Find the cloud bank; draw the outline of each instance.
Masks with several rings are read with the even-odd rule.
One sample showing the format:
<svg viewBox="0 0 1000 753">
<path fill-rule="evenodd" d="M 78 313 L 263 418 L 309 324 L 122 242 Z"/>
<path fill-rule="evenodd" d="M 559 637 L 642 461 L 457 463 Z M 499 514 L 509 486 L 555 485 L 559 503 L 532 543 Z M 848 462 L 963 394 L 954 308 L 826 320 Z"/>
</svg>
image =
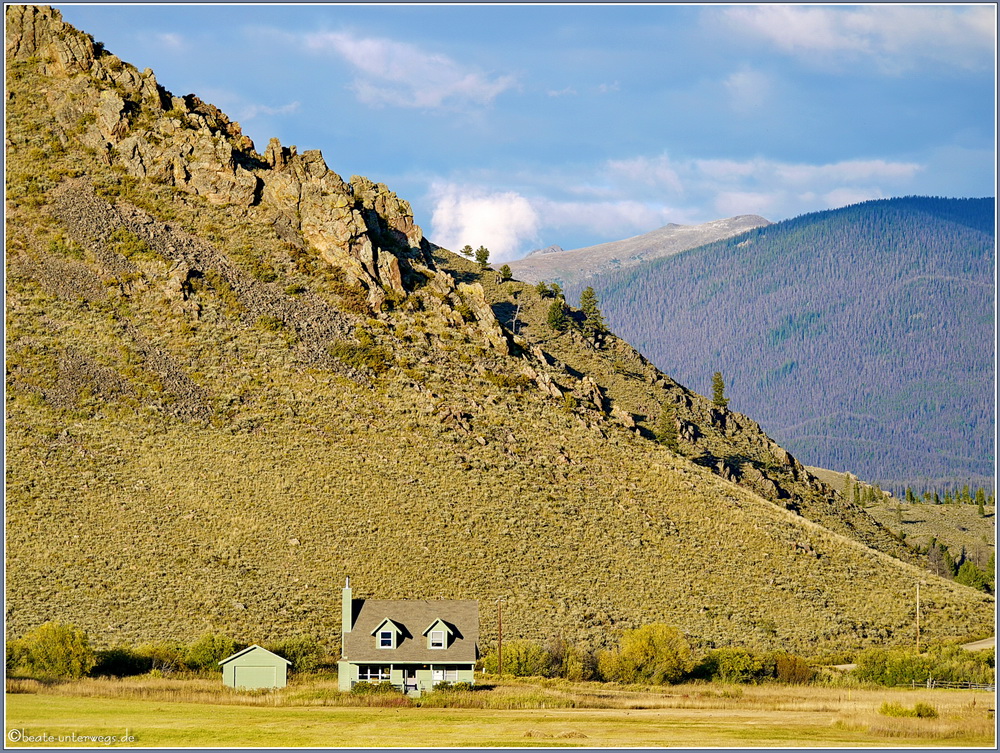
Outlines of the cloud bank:
<svg viewBox="0 0 1000 753">
<path fill-rule="evenodd" d="M 460 64 L 442 54 L 427 52 L 412 44 L 384 38 L 358 36 L 345 32 L 318 32 L 304 36 L 306 47 L 312 51 L 334 53 L 351 65 L 359 74 L 351 85 L 360 101 L 370 105 L 430 109 L 460 109 L 464 107 L 489 105 L 498 95 L 517 84 L 514 76 L 491 76 Z"/>
<path fill-rule="evenodd" d="M 858 62 L 873 63 L 882 73 L 897 74 L 928 64 L 951 66 L 963 69 L 985 69 L 993 64 L 996 38 L 996 14 L 992 6 L 900 6 L 882 5 L 843 7 L 786 5 L 750 5 L 728 8 L 724 15 L 728 23 L 744 37 L 757 38 L 783 52 L 808 62 L 827 66 Z"/>
<path fill-rule="evenodd" d="M 924 169 L 921 164 L 878 159 L 848 160 L 825 164 L 792 163 L 761 158 L 749 160 L 697 159 L 674 160 L 666 154 L 605 161 L 587 175 L 560 175 L 572 198 L 552 198 L 551 185 L 537 185 L 536 192 L 489 189 L 480 183 L 439 181 L 431 191 L 430 203 L 434 206 L 430 238 L 449 249 L 486 245 L 496 261 L 519 259 L 536 246 L 562 242 L 562 235 L 588 235 L 593 239 L 584 245 L 641 234 L 671 222 L 693 224 L 741 214 L 759 214 L 776 221 L 807 212 L 903 194 Z"/>
</svg>

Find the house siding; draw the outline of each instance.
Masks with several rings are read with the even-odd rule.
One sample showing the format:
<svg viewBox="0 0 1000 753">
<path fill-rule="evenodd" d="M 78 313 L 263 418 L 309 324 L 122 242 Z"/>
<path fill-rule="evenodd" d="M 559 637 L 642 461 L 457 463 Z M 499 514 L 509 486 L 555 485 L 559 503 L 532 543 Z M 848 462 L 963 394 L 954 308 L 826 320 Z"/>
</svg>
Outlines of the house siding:
<svg viewBox="0 0 1000 753">
<path fill-rule="evenodd" d="M 253 647 L 222 661 L 223 683 L 230 687 L 246 689 L 284 688 L 287 684 L 287 669 L 288 661 L 260 647 Z"/>
</svg>

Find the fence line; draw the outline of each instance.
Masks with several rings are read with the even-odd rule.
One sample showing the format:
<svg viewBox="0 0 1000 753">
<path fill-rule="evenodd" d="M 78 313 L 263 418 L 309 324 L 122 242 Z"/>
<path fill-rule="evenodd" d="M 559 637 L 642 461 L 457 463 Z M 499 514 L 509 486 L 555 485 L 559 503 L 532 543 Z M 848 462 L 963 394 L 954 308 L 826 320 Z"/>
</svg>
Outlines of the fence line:
<svg viewBox="0 0 1000 753">
<path fill-rule="evenodd" d="M 900 683 L 898 687 L 925 688 L 969 689 L 995 692 L 996 688 L 995 683 L 991 684 L 986 684 L 966 682 L 953 682 L 928 679 L 928 680 L 919 682 L 915 681 L 908 683 Z"/>
</svg>

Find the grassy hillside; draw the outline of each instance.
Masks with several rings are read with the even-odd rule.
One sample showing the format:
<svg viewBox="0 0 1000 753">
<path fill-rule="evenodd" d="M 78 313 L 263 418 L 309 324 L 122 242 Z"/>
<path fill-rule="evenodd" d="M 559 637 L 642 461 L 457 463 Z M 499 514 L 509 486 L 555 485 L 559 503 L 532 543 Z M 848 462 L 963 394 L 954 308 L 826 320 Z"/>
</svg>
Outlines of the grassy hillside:
<svg viewBox="0 0 1000 753">
<path fill-rule="evenodd" d="M 484 642 L 493 641 L 492 604 L 505 598 L 505 635 L 536 639 L 557 633 L 598 646 L 615 642 L 618 630 L 657 620 L 679 625 L 700 645 L 734 643 L 815 650 L 908 640 L 913 615 L 907 593 L 921 581 L 928 637 L 977 636 L 991 630 L 994 599 L 929 574 L 923 560 L 862 510 L 841 501 L 744 415 L 722 409 L 671 380 L 614 335 L 587 340 L 575 326 L 560 334 L 543 324 L 551 301 L 521 283 L 507 283 L 423 239 L 405 201 L 365 178 L 340 179 L 316 152 L 298 153 L 273 141 L 261 154 L 222 113 L 193 96 L 175 97 L 45 9 L 14 5 L 7 11 L 8 97 L 6 561 L 7 631 L 15 636 L 50 618 L 87 628 L 97 644 L 192 637 L 211 629 L 262 644 L 292 634 L 308 634 L 337 650 L 341 584 L 351 574 L 357 596 L 476 598 L 482 606 Z M 677 453 L 654 441 L 652 429 L 665 404 L 673 408 L 680 439 Z"/>
<path fill-rule="evenodd" d="M 994 423 L 994 200 L 911 198 L 876 201 L 799 217 L 678 255 L 588 280 L 598 292 L 609 323 L 655 363 L 682 382 L 707 391 L 713 371 L 723 372 L 734 407 L 753 413 L 784 446 L 809 464 L 849 472 L 893 491 L 910 484 L 923 488 L 992 484 Z M 578 288 L 567 292 L 576 301 Z"/>
</svg>

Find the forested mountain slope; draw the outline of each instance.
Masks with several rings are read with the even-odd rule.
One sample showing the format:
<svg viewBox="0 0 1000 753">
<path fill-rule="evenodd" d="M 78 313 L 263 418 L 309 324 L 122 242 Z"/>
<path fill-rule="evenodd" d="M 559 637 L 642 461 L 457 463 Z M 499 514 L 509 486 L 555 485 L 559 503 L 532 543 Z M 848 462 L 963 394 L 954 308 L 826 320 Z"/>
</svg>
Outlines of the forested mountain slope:
<svg viewBox="0 0 1000 753">
<path fill-rule="evenodd" d="M 889 488 L 992 484 L 995 386 L 994 361 L 994 199 L 907 198 L 874 201 L 799 217 L 678 255 L 590 280 L 614 329 L 681 382 L 706 390 L 713 372 L 722 371 L 733 406 L 753 414 L 781 443 L 810 465 L 848 471 Z"/>
<path fill-rule="evenodd" d="M 744 415 L 717 406 L 667 377 L 616 336 L 583 337 L 575 310 L 565 331 L 545 324 L 552 302 L 526 283 L 506 282 L 424 239 L 408 205 L 385 186 L 357 176 L 346 182 L 315 152 L 299 153 L 272 140 L 262 154 L 223 113 L 193 95 L 176 97 L 43 7 L 7 7 L 6 627 L 15 636 L 51 618 L 76 623 L 101 647 L 123 641 L 188 640 L 210 629 L 252 644 L 304 633 L 338 649 L 341 583 L 351 574 L 358 594 L 387 598 L 505 598 L 505 635 L 612 644 L 619 629 L 662 620 L 679 626 L 699 645 L 734 643 L 815 650 L 910 640 L 911 589 L 921 581 L 928 638 L 985 634 L 992 628 L 993 599 L 932 575 L 926 562 L 855 505 L 846 504 Z M 653 430 L 666 410 L 678 435 L 676 450 L 656 442 Z M 496 635 L 484 618 L 484 644 Z"/>
</svg>

